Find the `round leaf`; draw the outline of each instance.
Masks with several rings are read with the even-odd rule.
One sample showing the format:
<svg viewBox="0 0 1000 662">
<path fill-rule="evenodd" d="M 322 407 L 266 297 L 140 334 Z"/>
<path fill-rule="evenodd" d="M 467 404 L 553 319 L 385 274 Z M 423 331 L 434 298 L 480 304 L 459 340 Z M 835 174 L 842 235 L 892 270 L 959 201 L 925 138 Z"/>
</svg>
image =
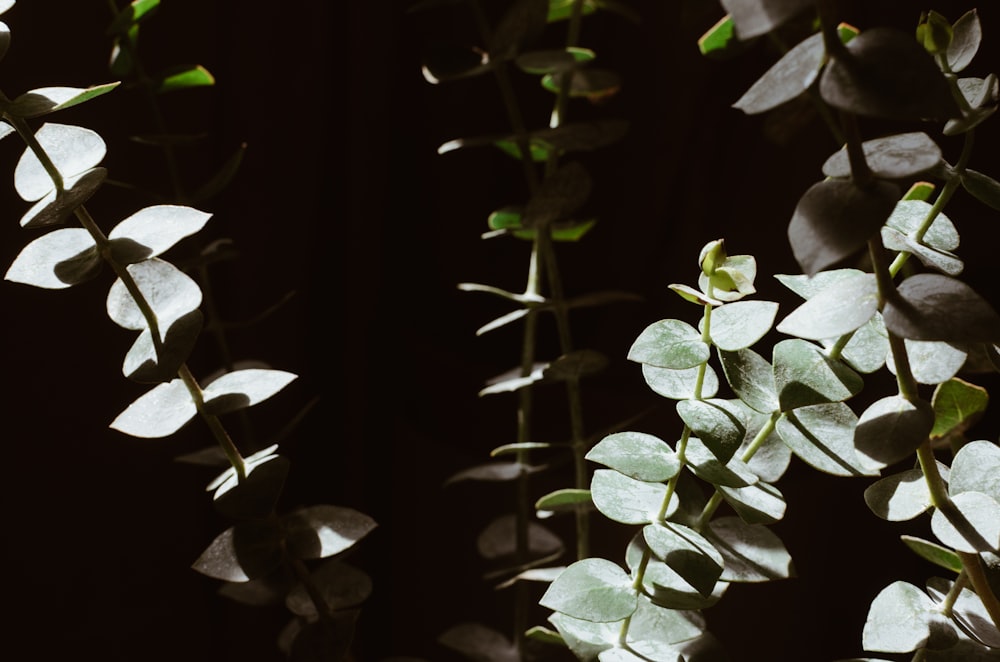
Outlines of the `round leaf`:
<svg viewBox="0 0 1000 662">
<path fill-rule="evenodd" d="M 268 369 L 244 369 L 228 372 L 204 387 L 203 392 L 206 409 L 215 415 L 219 415 L 247 407 L 253 406 L 271 397 L 298 377 L 290 372 Z"/>
<path fill-rule="evenodd" d="M 878 310 L 878 289 L 874 274 L 858 273 L 843 279 L 810 298 L 791 313 L 776 327 L 779 332 L 805 339 L 818 340 L 834 338 L 854 331 L 868 322 Z"/>
<path fill-rule="evenodd" d="M 710 521 L 706 535 L 723 557 L 725 566 L 721 578 L 725 582 L 756 583 L 788 578 L 795 575 L 792 560 L 781 540 L 767 527 L 759 524 L 748 524 L 737 517 L 719 517 Z"/>
<path fill-rule="evenodd" d="M 742 418 L 742 411 L 723 400 L 683 400 L 677 403 L 677 413 L 692 431 L 714 454 L 721 463 L 728 463 L 743 441 L 745 433 L 745 424 Z"/>
<path fill-rule="evenodd" d="M 647 364 L 642 364 L 642 373 L 647 385 L 656 393 L 664 397 L 679 400 L 696 397 L 696 388 L 700 367 L 683 370 L 675 370 L 651 366 Z M 706 365 L 704 380 L 701 391 L 701 397 L 712 397 L 718 392 L 719 382 L 716 373 L 710 366 Z"/>
<path fill-rule="evenodd" d="M 202 299 L 202 293 L 195 281 L 168 262 L 154 258 L 126 267 L 159 322 L 161 336 L 165 335 L 171 323 L 199 307 Z M 141 310 L 120 278 L 112 285 L 107 298 L 107 311 L 110 318 L 118 325 L 128 329 L 143 330 L 149 326 Z"/>
<path fill-rule="evenodd" d="M 865 159 L 874 176 L 886 179 L 902 179 L 915 176 L 938 166 L 942 160 L 941 148 L 925 133 L 919 131 L 888 136 L 863 142 L 862 147 Z M 852 174 L 846 146 L 828 158 L 822 167 L 823 174 L 829 177 L 845 178 Z"/>
<path fill-rule="evenodd" d="M 14 260 L 4 277 L 7 280 L 50 289 L 64 289 L 95 276 L 103 262 L 96 250 L 96 245 L 87 230 L 80 228 L 67 228 L 53 231 L 29 243 Z"/>
<path fill-rule="evenodd" d="M 712 341 L 720 350 L 735 351 L 749 347 L 762 338 L 772 327 L 778 308 L 778 303 L 766 301 L 737 301 L 714 308 L 711 315 L 710 336 Z"/>
<path fill-rule="evenodd" d="M 733 106 L 748 114 L 755 114 L 767 111 L 792 99 L 806 91 L 818 77 L 825 55 L 822 33 L 817 33 L 802 41 L 787 52 L 759 79 L 750 88 Z"/>
<path fill-rule="evenodd" d="M 994 443 L 983 439 L 965 444 L 955 455 L 952 465 L 949 482 L 949 491 L 952 496 L 968 492 L 981 492 L 1000 502 L 1000 448 Z"/>
<path fill-rule="evenodd" d="M 903 521 L 912 519 L 927 511 L 932 505 L 930 492 L 921 470 L 912 469 L 881 479 L 867 488 L 864 493 L 865 502 L 876 516 L 889 521 Z"/>
<path fill-rule="evenodd" d="M 592 622 L 605 623 L 623 620 L 635 612 L 638 605 L 638 596 L 632 586 L 632 581 L 622 568 L 610 561 L 598 558 L 588 558 L 572 564 L 550 585 L 540 600 L 539 605 L 571 617 Z"/>
<path fill-rule="evenodd" d="M 878 465 L 885 466 L 892 464 L 911 456 L 928 437 L 933 426 L 933 411 L 928 403 L 921 400 L 911 401 L 900 396 L 895 395 L 880 399 L 868 407 L 860 417 L 855 433 L 854 443 L 858 451 Z"/>
<path fill-rule="evenodd" d="M 197 412 L 195 405 L 182 379 L 175 379 L 170 382 L 160 384 L 133 402 L 111 423 L 111 427 L 129 435 L 144 438 L 157 438 L 169 436 L 186 424 Z"/>
<path fill-rule="evenodd" d="M 882 590 L 871 604 L 863 632 L 863 645 L 865 650 L 896 653 L 906 653 L 922 647 L 929 640 L 931 633 L 930 621 L 936 609 L 933 601 L 917 587 L 902 581 L 897 581 Z"/>
<path fill-rule="evenodd" d="M 941 274 L 921 273 L 904 280 L 897 290 L 898 295 L 889 298 L 883 311 L 883 318 L 887 329 L 900 337 L 917 340 L 933 340 L 957 342 L 997 342 L 1000 338 L 1000 317 L 987 302 L 963 282 Z"/>
<path fill-rule="evenodd" d="M 800 408 L 782 415 L 777 424 L 777 431 L 795 455 L 818 470 L 835 475 L 846 476 L 878 475 L 879 466 L 855 451 L 854 436 L 857 418 L 849 407 L 841 402 Z"/>
<path fill-rule="evenodd" d="M 287 515 L 283 519 L 289 553 L 298 558 L 305 559 L 325 558 L 343 552 L 352 547 L 375 528 L 376 524 L 372 518 L 351 508 L 329 505 L 320 505 L 303 508 Z"/>
<path fill-rule="evenodd" d="M 675 454 L 668 444 L 654 435 L 638 432 L 621 432 L 609 435 L 596 444 L 584 457 L 588 460 L 601 464 L 637 480 L 652 482 L 663 482 L 674 476 L 680 470 L 680 464 Z"/>
<path fill-rule="evenodd" d="M 98 134 L 88 129 L 70 125 L 46 123 L 35 134 L 36 139 L 64 179 L 81 173 L 99 164 L 106 154 L 106 145 Z M 14 184 L 17 192 L 25 201 L 37 201 L 56 188 L 43 166 L 31 150 L 26 150 L 17 163 L 14 174 Z"/>
<path fill-rule="evenodd" d="M 662 368 L 678 370 L 692 368 L 706 362 L 710 356 L 710 349 L 696 329 L 687 323 L 678 320 L 666 319 L 654 323 L 646 327 L 632 345 L 627 356 L 629 360 Z"/>
<path fill-rule="evenodd" d="M 166 251 L 182 239 L 201 230 L 212 215 L 189 207 L 170 205 L 157 205 L 142 209 L 122 221 L 108 233 L 108 238 L 113 241 L 129 240 L 148 249 L 147 257 L 157 256 Z"/>
<path fill-rule="evenodd" d="M 591 495 L 596 508 L 609 519 L 626 524 L 645 524 L 658 521 L 660 512 L 667 495 L 667 485 L 636 480 L 612 470 L 600 469 L 594 472 L 591 482 Z M 678 501 L 675 495 L 671 500 L 666 516 L 670 516 L 677 508 Z"/>
<path fill-rule="evenodd" d="M 790 339 L 778 343 L 773 350 L 773 361 L 775 382 L 782 411 L 789 411 L 800 407 L 846 400 L 860 392 L 864 382 L 859 375 L 842 363 L 831 359 L 817 346 L 804 340 Z"/>
<path fill-rule="evenodd" d="M 734 352 L 719 351 L 719 356 L 727 381 L 741 401 L 751 408 L 759 412 L 768 414 L 779 409 L 779 405 L 772 366 L 762 357 L 751 349 L 742 349 Z"/>
<path fill-rule="evenodd" d="M 935 510 L 931 519 L 931 525 L 934 535 L 945 545 L 959 551 L 972 554 L 987 551 L 995 551 L 1000 545 L 1000 503 L 984 493 L 969 491 L 952 496 L 952 501 L 957 511 L 956 520 L 952 521 L 939 509 Z"/>
</svg>

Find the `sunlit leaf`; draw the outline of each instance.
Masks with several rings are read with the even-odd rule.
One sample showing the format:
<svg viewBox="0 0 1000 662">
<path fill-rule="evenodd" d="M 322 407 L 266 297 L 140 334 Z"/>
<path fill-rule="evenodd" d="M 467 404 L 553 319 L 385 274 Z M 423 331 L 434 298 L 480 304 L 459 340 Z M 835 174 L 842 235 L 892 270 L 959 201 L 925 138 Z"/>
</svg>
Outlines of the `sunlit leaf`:
<svg viewBox="0 0 1000 662">
<path fill-rule="evenodd" d="M 741 42 L 736 38 L 735 25 L 729 14 L 724 16 L 698 39 L 699 52 L 706 56 L 716 58 L 726 57 L 741 50 L 740 46 Z"/>
<path fill-rule="evenodd" d="M 620 566 L 604 559 L 588 558 L 570 565 L 548 588 L 539 601 L 539 605 L 578 619 L 604 623 L 622 620 L 635 612 L 638 605 L 638 597 L 630 578 Z"/>
<path fill-rule="evenodd" d="M 759 524 L 751 525 L 736 517 L 718 517 L 710 521 L 706 535 L 723 556 L 724 568 L 721 579 L 728 582 L 751 583 L 763 582 L 792 577 L 795 573 L 791 557 L 780 539 L 767 527 Z"/>
<path fill-rule="evenodd" d="M 676 406 L 678 414 L 695 435 L 715 454 L 719 461 L 726 463 L 730 460 L 743 441 L 745 433 L 745 426 L 741 410 L 724 400 L 681 400 Z"/>
<path fill-rule="evenodd" d="M 170 382 L 160 384 L 133 402 L 111 423 L 111 427 L 129 435 L 145 438 L 156 438 L 169 436 L 186 424 L 198 412 L 187 388 L 181 379 L 175 379 Z"/>
<path fill-rule="evenodd" d="M 738 301 L 723 305 L 713 309 L 709 331 L 712 342 L 721 350 L 734 351 L 746 348 L 760 340 L 772 327 L 778 308 L 778 303 L 767 301 Z"/>
<path fill-rule="evenodd" d="M 952 550 L 932 542 L 911 536 L 904 535 L 900 538 L 912 551 L 924 559 L 956 574 L 963 570 L 963 565 L 959 556 Z"/>
<path fill-rule="evenodd" d="M 907 252 L 917 257 L 921 263 L 930 268 L 944 273 L 951 276 L 959 276 L 964 269 L 964 263 L 953 253 L 936 249 L 917 241 L 914 237 L 906 235 L 890 227 L 886 226 L 881 229 L 882 243 L 887 249 L 902 252 Z"/>
<path fill-rule="evenodd" d="M 904 199 L 897 203 L 893 211 L 886 223 L 888 227 L 893 228 L 907 235 L 915 235 L 918 230 L 931 215 L 933 206 L 925 201 Z M 939 211 L 934 214 L 934 220 L 921 239 L 922 243 L 939 250 L 953 251 L 959 247 L 960 239 L 958 232 L 951 220 L 944 214 Z"/>
<path fill-rule="evenodd" d="M 967 492 L 982 492 L 1000 503 L 1000 448 L 994 443 L 983 439 L 965 444 L 956 454 L 953 460 L 949 483 L 949 491 L 952 496 Z"/>
<path fill-rule="evenodd" d="M 325 558 L 343 552 L 352 547 L 376 527 L 375 521 L 367 515 L 351 508 L 331 505 L 316 505 L 297 510 L 283 517 L 283 528 L 285 532 L 287 549 L 295 558 L 308 559 Z"/>
<path fill-rule="evenodd" d="M 73 176 L 64 178 L 64 190 L 60 193 L 52 190 L 36 202 L 21 218 L 20 225 L 25 228 L 34 228 L 64 223 L 70 216 L 94 194 L 103 183 L 108 175 L 106 169 L 98 167 Z"/>
<path fill-rule="evenodd" d="M 120 84 L 117 82 L 83 88 L 61 87 L 50 87 L 34 89 L 17 97 L 4 111 L 10 115 L 31 118 L 54 112 L 80 104 L 109 92 Z"/>
<path fill-rule="evenodd" d="M 683 321 L 665 318 L 646 327 L 635 340 L 630 348 L 627 356 L 629 360 L 657 367 L 678 370 L 691 368 L 706 362 L 710 356 L 710 348 L 696 328 Z"/>
<path fill-rule="evenodd" d="M 600 653 L 617 646 L 621 628 L 621 622 L 617 621 L 606 623 L 599 623 L 573 618 L 558 612 L 554 612 L 547 618 L 556 627 L 566 646 L 579 660 L 592 662 L 596 662 Z"/>
<path fill-rule="evenodd" d="M 242 519 L 265 518 L 272 512 L 281 494 L 291 464 L 288 459 L 273 452 L 278 446 L 274 445 L 262 451 L 245 458 L 245 478 L 240 481 L 234 468 L 230 468 L 214 481 L 213 485 L 217 483 L 213 497 L 213 505 L 220 514 L 237 520 Z"/>
<path fill-rule="evenodd" d="M 758 479 L 757 475 L 744 463 L 735 457 L 724 463 L 719 460 L 711 450 L 696 437 L 689 437 L 685 454 L 689 466 L 699 478 L 716 486 L 743 487 L 756 483 Z"/>
<path fill-rule="evenodd" d="M 23 249 L 11 265 L 5 276 L 7 280 L 49 289 L 62 289 L 90 279 L 98 273 L 104 261 L 96 251 L 96 244 L 87 230 L 80 228 L 67 228 L 53 231 L 34 240 Z"/>
<path fill-rule="evenodd" d="M 247 407 L 253 406 L 271 397 L 297 378 L 295 374 L 280 370 L 251 368 L 228 372 L 204 387 L 203 392 L 206 410 L 212 414 L 219 415 Z"/>
<path fill-rule="evenodd" d="M 819 272 L 811 275 L 799 274 L 792 275 L 784 274 L 778 274 L 774 277 L 787 288 L 804 299 L 808 300 L 839 283 L 847 282 L 856 277 L 866 272 L 856 269 L 843 268 Z"/>
<path fill-rule="evenodd" d="M 952 604 L 951 614 L 954 619 L 967 634 L 977 641 L 994 649 L 1000 648 L 1000 631 L 994 623 L 992 617 L 980 598 L 974 591 L 964 587 L 959 590 L 958 595 Z M 931 598 L 939 602 L 944 602 L 946 598 L 953 590 L 954 582 L 940 577 L 932 577 L 927 582 L 927 589 Z"/>
<path fill-rule="evenodd" d="M 791 339 L 779 342 L 773 349 L 773 360 L 775 383 L 782 412 L 806 406 L 846 400 L 860 392 L 864 382 L 860 376 L 841 362 L 830 359 L 819 347 L 805 340 Z"/>
<path fill-rule="evenodd" d="M 538 517 L 542 518 L 560 512 L 577 512 L 581 510 L 587 511 L 595 509 L 593 503 L 589 489 L 563 488 L 549 493 L 541 497 L 534 503 Z"/>
<path fill-rule="evenodd" d="M 758 481 L 752 485 L 744 487 L 735 487 L 719 486 L 718 488 L 727 502 L 742 519 L 749 524 L 770 524 L 783 519 L 786 508 L 786 503 L 782 494 L 778 488 L 762 481 Z"/>
<path fill-rule="evenodd" d="M 648 524 L 643 529 L 643 535 L 647 545 L 655 557 L 665 563 L 705 597 L 711 594 L 723 570 L 723 558 L 710 542 L 694 530 L 679 524 L 667 522 L 663 524 Z"/>
<path fill-rule="evenodd" d="M 939 509 L 935 510 L 930 521 L 934 535 L 947 546 L 961 552 L 972 553 L 983 551 L 996 551 L 1000 545 L 1000 504 L 989 495 L 976 491 L 967 491 L 952 495 L 951 499 L 957 511 L 957 520 L 952 521 Z"/>
<path fill-rule="evenodd" d="M 201 65 L 173 67 L 155 77 L 151 83 L 151 89 L 156 93 L 164 93 L 189 88 L 215 85 L 215 80 L 211 73 Z"/>
<path fill-rule="evenodd" d="M 547 21 L 550 23 L 568 19 L 571 17 L 576 0 L 549 0 L 549 10 Z M 592 13 L 597 10 L 600 0 L 582 0 L 580 9 L 583 15 L 587 15 Z"/>
<path fill-rule="evenodd" d="M 123 220 L 107 234 L 112 243 L 128 240 L 149 250 L 143 259 L 160 255 L 182 239 L 200 231 L 212 215 L 186 206 L 166 205 L 156 205 L 142 209 Z M 133 262 L 139 260 L 127 260 Z"/>
<path fill-rule="evenodd" d="M 933 620 L 944 620 L 936 609 L 933 601 L 917 587 L 902 581 L 897 581 L 882 590 L 871 604 L 863 632 L 863 645 L 865 650 L 896 653 L 906 653 L 923 647 L 931 637 Z"/>
<path fill-rule="evenodd" d="M 642 373 L 647 385 L 656 393 L 664 397 L 677 400 L 695 397 L 695 391 L 698 384 L 698 375 L 702 368 L 698 367 L 684 370 L 673 370 L 642 364 Z M 712 397 L 718 392 L 719 382 L 716 373 L 709 365 L 704 365 L 704 378 L 700 395 L 704 397 Z"/>
<path fill-rule="evenodd" d="M 855 331 L 841 353 L 841 358 L 851 367 L 860 373 L 869 374 L 878 371 L 885 364 L 889 350 L 888 335 L 883 323 L 881 314 L 876 313 L 869 322 Z M 840 339 L 829 339 L 824 342 L 824 346 L 828 347 Z"/>
<path fill-rule="evenodd" d="M 939 384 L 952 378 L 964 366 L 969 353 L 964 349 L 951 344 L 938 341 L 919 341 L 906 339 L 904 343 L 911 373 L 918 384 Z M 886 360 L 888 369 L 892 374 L 896 374 L 896 368 L 891 347 Z"/>
<path fill-rule="evenodd" d="M 174 320 L 170 320 L 161 327 L 161 347 L 157 348 L 150 329 L 143 329 L 127 353 L 123 362 L 122 371 L 127 378 L 142 383 L 156 383 L 168 381 L 174 377 L 193 349 L 202 329 L 204 320 L 201 311 L 196 309 Z"/>
<path fill-rule="evenodd" d="M 607 436 L 590 449 L 585 458 L 593 462 L 601 464 L 637 480 L 652 482 L 663 482 L 674 476 L 680 470 L 680 464 L 676 455 L 667 443 L 652 434 L 631 431 L 615 433 Z"/>
<path fill-rule="evenodd" d="M 106 154 L 106 145 L 99 135 L 91 130 L 76 126 L 51 123 L 45 123 L 35 134 L 35 138 L 63 178 L 68 178 L 84 172 L 99 164 Z M 14 185 L 17 192 L 24 200 L 31 202 L 39 200 L 55 188 L 53 181 L 31 149 L 26 149 L 17 163 L 14 173 Z"/>
<path fill-rule="evenodd" d="M 778 409 L 779 405 L 772 367 L 763 357 L 748 348 L 733 352 L 719 351 L 720 359 L 727 381 L 741 401 L 756 411 L 768 414 Z"/>
<path fill-rule="evenodd" d="M 195 281 L 168 262 L 155 258 L 127 266 L 127 268 L 140 292 L 159 322 L 161 337 L 165 334 L 171 323 L 199 307 L 202 299 L 201 291 Z M 141 330 L 148 328 L 149 324 L 142 310 L 133 298 L 123 281 L 119 277 L 110 289 L 106 304 L 108 316 L 118 325 L 128 329 Z"/>
<path fill-rule="evenodd" d="M 846 404 L 838 402 L 800 408 L 786 413 L 778 420 L 777 430 L 783 440 L 799 458 L 820 471 L 841 476 L 877 476 L 880 467 L 869 459 L 858 454 L 855 449 L 854 436 L 857 418 L 851 409 Z"/>
<path fill-rule="evenodd" d="M 865 501 L 874 514 L 883 519 L 891 521 L 903 521 L 912 519 L 927 511 L 932 505 L 929 487 L 920 469 L 911 469 L 879 480 L 868 487 L 864 493 Z"/>
<path fill-rule="evenodd" d="M 777 327 L 778 332 L 806 339 L 819 340 L 834 338 L 852 332 L 868 322 L 875 314 L 878 308 L 878 287 L 873 274 L 857 273 L 841 280 L 807 300 L 779 323 Z"/>
<path fill-rule="evenodd" d="M 613 521 L 629 524 L 644 524 L 657 521 L 667 493 L 666 485 L 658 482 L 649 482 L 636 480 L 611 469 L 599 469 L 594 472 L 591 482 L 591 494 L 594 504 L 601 513 Z M 665 515 L 670 516 L 677 508 L 678 500 L 674 496 Z"/>
</svg>

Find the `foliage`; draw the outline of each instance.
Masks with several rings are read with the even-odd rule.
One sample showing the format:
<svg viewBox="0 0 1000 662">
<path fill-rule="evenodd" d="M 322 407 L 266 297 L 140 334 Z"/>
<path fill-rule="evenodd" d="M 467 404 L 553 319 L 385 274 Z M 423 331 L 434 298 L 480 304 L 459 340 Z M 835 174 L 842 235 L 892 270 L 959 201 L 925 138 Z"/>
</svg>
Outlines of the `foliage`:
<svg viewBox="0 0 1000 662">
<path fill-rule="evenodd" d="M 179 268 L 165 258 L 172 248 L 202 230 L 212 215 L 188 205 L 215 196 L 235 175 L 243 148 L 193 194 L 185 194 L 171 147 L 177 137 L 165 131 L 157 100 L 160 95 L 213 84 L 215 78 L 202 66 L 171 68 L 156 74 L 147 73 L 138 54 L 140 25 L 154 16 L 158 0 L 135 0 L 122 9 L 111 3 L 113 16 L 108 31 L 114 41 L 110 63 L 111 73 L 149 96 L 159 127 L 154 142 L 164 148 L 171 175 L 172 201 L 159 200 L 119 221 L 106 232 L 85 205 L 110 180 L 102 163 L 108 150 L 102 137 L 88 128 L 47 121 L 35 130 L 31 121 L 100 97 L 118 88 L 121 81 L 87 87 L 40 87 L 11 98 L 0 93 L 0 136 L 17 135 L 27 146 L 14 168 L 14 191 L 31 206 L 21 218 L 21 227 L 45 231 L 26 245 L 6 271 L 6 280 L 45 289 L 66 289 L 103 276 L 107 265 L 114 276 L 106 298 L 106 313 L 115 324 L 137 334 L 120 368 L 124 376 L 149 388 L 115 418 L 110 427 L 136 438 L 170 437 L 195 418 L 201 418 L 216 445 L 192 458 L 200 463 L 221 461 L 227 468 L 208 485 L 214 508 L 232 524 L 215 538 L 192 566 L 198 572 L 226 583 L 220 594 L 247 604 L 285 604 L 292 614 L 279 644 L 292 660 L 342 659 L 350 648 L 358 609 L 372 589 L 368 575 L 344 561 L 345 555 L 376 526 L 372 518 L 351 508 L 331 505 L 302 506 L 285 513 L 276 509 L 291 465 L 274 444 L 250 454 L 240 448 L 226 429 L 230 416 L 270 399 L 297 378 L 295 374 L 254 363 L 234 363 L 224 354 L 225 369 L 198 380 L 187 363 L 205 323 L 201 308 L 207 292 L 186 271 L 191 270 L 204 279 L 206 265 L 217 258 L 210 249 L 202 252 L 202 262 Z M 0 24 L 4 52 L 10 40 L 7 24 Z M 14 1 L 0 3 L 0 14 L 14 7 Z M 217 337 L 222 326 L 210 312 Z M 138 188 L 121 181 L 112 182 L 120 186 Z"/>
</svg>

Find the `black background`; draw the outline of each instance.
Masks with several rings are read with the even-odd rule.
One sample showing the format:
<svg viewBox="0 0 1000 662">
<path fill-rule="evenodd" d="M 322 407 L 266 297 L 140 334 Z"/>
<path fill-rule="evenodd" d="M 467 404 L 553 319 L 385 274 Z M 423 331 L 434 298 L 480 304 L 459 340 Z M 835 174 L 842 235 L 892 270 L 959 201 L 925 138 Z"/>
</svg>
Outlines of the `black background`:
<svg viewBox="0 0 1000 662">
<path fill-rule="evenodd" d="M 208 136 L 180 156 L 189 189 L 206 179 L 244 141 L 249 149 L 234 185 L 201 207 L 215 214 L 205 231 L 167 256 L 179 261 L 213 238 L 231 237 L 242 256 L 213 270 L 213 290 L 226 320 L 247 320 L 294 290 L 291 301 L 262 323 L 230 334 L 235 357 L 260 360 L 301 376 L 282 393 L 251 412 L 257 433 L 245 438 L 236 419 L 227 421 L 245 452 L 257 449 L 312 397 L 319 402 L 282 449 L 293 462 L 283 507 L 327 503 L 356 507 L 380 522 L 351 560 L 372 574 L 375 588 L 361 621 L 355 657 L 368 661 L 395 655 L 451 660 L 434 638 L 451 625 L 472 619 L 507 629 L 510 597 L 484 582 L 474 543 L 479 529 L 510 506 L 504 485 L 442 484 L 453 472 L 485 460 L 491 448 L 514 440 L 514 398 L 475 396 L 484 381 L 518 363 L 517 326 L 476 338 L 475 328 L 510 309 L 500 300 L 456 290 L 465 280 L 518 290 L 527 274 L 527 243 L 480 239 L 488 212 L 525 196 L 516 161 L 482 148 L 437 156 L 436 146 L 455 137 L 506 131 L 506 121 L 492 77 L 429 86 L 420 75 L 420 55 L 435 39 L 475 43 L 474 30 L 459 6 L 425 14 L 405 14 L 405 2 L 299 3 L 270 6 L 210 0 L 167 0 L 140 36 L 148 68 L 198 61 L 215 74 L 218 86 L 163 96 L 165 121 L 173 129 Z M 192 660 L 279 660 L 274 641 L 287 618 L 281 609 L 244 608 L 214 594 L 219 585 L 188 567 L 227 523 L 213 512 L 204 487 L 216 472 L 172 461 L 212 442 L 198 422 L 167 440 L 134 440 L 106 425 L 145 388 L 122 378 L 119 364 L 133 337 L 103 315 L 110 273 L 68 292 L 48 292 L 4 282 L 4 530 L 4 640 L 11 659 Z M 667 316 L 696 321 L 699 313 L 666 289 L 669 282 L 694 283 L 698 250 L 708 241 L 724 236 L 730 251 L 758 256 L 760 297 L 795 304 L 768 273 L 797 273 L 784 231 L 799 194 L 821 177 L 819 164 L 838 147 L 814 116 L 796 131 L 789 116 L 747 117 L 730 106 L 777 57 L 762 41 L 737 60 L 717 63 L 700 57 L 694 42 L 724 13 L 714 2 L 636 0 L 639 25 L 613 14 L 585 19 L 581 42 L 624 77 L 622 92 L 601 106 L 575 102 L 570 118 L 627 118 L 631 131 L 621 143 L 580 157 L 596 182 L 588 208 L 601 222 L 580 244 L 558 247 L 568 295 L 615 288 L 641 294 L 643 301 L 578 312 L 573 319 L 575 344 L 608 354 L 610 369 L 584 383 L 587 428 L 593 433 L 654 404 L 659 410 L 635 426 L 671 441 L 679 431 L 670 403 L 653 395 L 624 355 L 644 326 Z M 765 586 L 735 586 L 706 617 L 735 660 L 829 660 L 858 654 L 867 602 L 894 578 L 920 583 L 935 571 L 904 550 L 897 537 L 924 525 L 885 524 L 868 512 L 861 495 L 868 482 L 825 476 L 796 463 L 780 485 L 789 503 L 786 519 L 774 526 L 795 559 L 798 578 Z M 109 9 L 101 2 L 22 0 L 6 16 L 14 42 L 0 69 L 0 87 L 9 97 L 38 86 L 107 83 Z M 165 170 L 157 152 L 129 141 L 127 135 L 152 131 L 147 105 L 137 93 L 121 90 L 50 119 L 94 128 L 107 140 L 110 177 L 163 190 Z M 947 211 L 962 231 L 966 279 L 996 304 L 991 245 L 997 213 L 959 194 Z M 888 24 L 912 31 L 921 6 L 877 1 L 843 3 L 843 17 L 862 29 Z M 105 230 L 151 201 L 134 192 L 106 186 L 87 206 Z M 9 264 L 34 233 L 16 224 L 27 205 L 2 186 L 1 263 Z M 538 439 L 565 438 L 563 401 L 559 395 L 540 391 Z M 515 77 L 529 126 L 545 125 L 552 98 L 520 73 Z M 1000 11 L 982 2 L 985 47 L 968 73 L 983 76 L 998 68 L 994 38 Z M 997 176 L 997 128 L 990 121 L 979 130 L 972 167 Z M 631 530 L 598 521 L 596 551 L 619 561 Z M 206 336 L 190 360 L 196 375 L 218 368 L 219 356 Z M 0 162 L 10 174 L 22 147 L 12 137 L 0 143 Z M 864 121 L 866 138 L 914 127 Z M 933 6 L 953 20 L 974 4 L 954 0 Z M 960 138 L 941 141 L 947 159 L 956 160 Z M 537 481 L 537 493 L 564 485 L 556 477 Z M 884 383 L 874 379 L 863 396 L 875 399 Z M 545 336 L 540 353 L 555 356 L 554 340 Z M 559 26 L 545 37 L 559 43 Z"/>
</svg>

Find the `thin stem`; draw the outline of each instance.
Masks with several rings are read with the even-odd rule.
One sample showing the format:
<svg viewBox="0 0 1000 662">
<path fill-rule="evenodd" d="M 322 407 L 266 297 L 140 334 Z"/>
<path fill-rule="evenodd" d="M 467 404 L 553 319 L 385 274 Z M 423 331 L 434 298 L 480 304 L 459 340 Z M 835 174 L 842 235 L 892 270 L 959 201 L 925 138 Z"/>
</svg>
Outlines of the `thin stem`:
<svg viewBox="0 0 1000 662">
<path fill-rule="evenodd" d="M 900 395 L 908 401 L 913 402 L 919 401 L 918 387 L 911 370 L 904 340 L 890 330 L 888 337 L 893 356 Z M 880 237 L 876 237 L 868 241 L 869 253 L 878 287 L 879 309 L 884 309 L 887 301 L 894 296 L 898 296 L 887 265 L 885 253 Z"/>
<path fill-rule="evenodd" d="M 947 618 L 951 618 L 954 605 L 961 593 L 961 590 L 969 583 L 969 579 L 967 571 L 963 569 L 959 574 L 949 591 L 941 603 L 939 608 L 943 616 Z"/>
<path fill-rule="evenodd" d="M 972 586 L 982 602 L 995 626 L 1000 627 L 1000 602 L 994 592 L 983 569 L 979 555 L 962 552 L 957 552 Z"/>
</svg>

